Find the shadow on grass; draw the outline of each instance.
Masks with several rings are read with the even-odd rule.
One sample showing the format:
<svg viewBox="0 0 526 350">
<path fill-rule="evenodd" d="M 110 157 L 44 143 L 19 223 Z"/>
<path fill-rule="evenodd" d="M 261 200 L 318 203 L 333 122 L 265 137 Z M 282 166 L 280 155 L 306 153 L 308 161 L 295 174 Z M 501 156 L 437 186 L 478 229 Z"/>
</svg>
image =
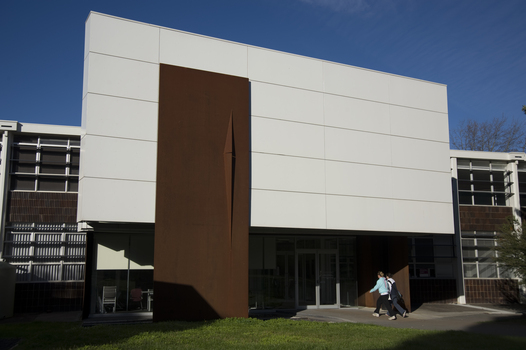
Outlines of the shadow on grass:
<svg viewBox="0 0 526 350">
<path fill-rule="evenodd" d="M 408 340 L 389 348 L 398 350 L 423 349 L 429 350 L 438 349 L 442 350 L 447 349 L 475 349 L 479 350 L 486 349 L 503 349 L 510 350 L 519 349 L 524 350 L 526 347 L 526 339 L 522 338 L 490 335 L 484 334 L 474 334 L 462 331 L 425 331 L 427 334 L 417 335 Z"/>
</svg>

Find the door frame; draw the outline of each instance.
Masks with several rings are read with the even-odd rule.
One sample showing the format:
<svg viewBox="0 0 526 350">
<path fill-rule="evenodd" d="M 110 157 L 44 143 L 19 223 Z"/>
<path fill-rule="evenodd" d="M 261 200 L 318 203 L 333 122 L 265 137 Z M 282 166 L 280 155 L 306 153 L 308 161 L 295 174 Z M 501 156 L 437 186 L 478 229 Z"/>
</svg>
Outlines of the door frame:
<svg viewBox="0 0 526 350">
<path fill-rule="evenodd" d="M 296 249 L 295 254 L 295 305 L 296 309 L 304 308 L 309 309 L 325 309 L 323 308 L 331 309 L 340 307 L 340 290 L 339 267 L 339 251 L 336 247 L 335 249 Z M 314 254 L 315 258 L 315 297 L 316 303 L 313 305 L 299 305 L 299 260 L 298 258 L 300 254 Z M 321 294 L 320 285 L 320 254 L 334 254 L 335 258 L 335 265 L 336 269 L 335 284 L 336 300 L 335 304 L 327 305 L 320 305 L 320 292 Z"/>
</svg>

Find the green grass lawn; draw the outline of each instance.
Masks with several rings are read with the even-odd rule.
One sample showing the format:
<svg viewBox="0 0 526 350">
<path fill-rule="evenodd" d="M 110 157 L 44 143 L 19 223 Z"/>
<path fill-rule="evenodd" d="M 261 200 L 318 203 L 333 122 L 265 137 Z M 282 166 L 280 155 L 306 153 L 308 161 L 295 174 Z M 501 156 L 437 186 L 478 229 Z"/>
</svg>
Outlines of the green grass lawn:
<svg viewBox="0 0 526 350">
<path fill-rule="evenodd" d="M 32 349 L 233 349 L 427 349 L 478 349 L 526 349 L 526 338 L 495 336 L 475 334 L 457 331 L 431 331 L 391 328 L 365 324 L 343 323 L 330 323 L 276 319 L 265 321 L 253 319 L 228 319 L 208 322 L 166 322 L 150 324 L 122 325 L 105 325 L 90 327 L 81 327 L 80 323 L 58 323 L 40 322 L 9 324 L 0 324 L 0 339 L 22 338 L 15 350 Z"/>
</svg>

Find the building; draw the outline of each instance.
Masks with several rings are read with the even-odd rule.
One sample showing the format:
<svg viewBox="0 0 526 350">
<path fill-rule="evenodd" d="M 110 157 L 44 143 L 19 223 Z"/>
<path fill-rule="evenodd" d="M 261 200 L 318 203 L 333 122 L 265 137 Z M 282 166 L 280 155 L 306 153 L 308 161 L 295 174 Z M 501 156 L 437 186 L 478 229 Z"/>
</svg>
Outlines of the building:
<svg viewBox="0 0 526 350">
<path fill-rule="evenodd" d="M 14 265 L 37 266 L 41 261 L 38 245 L 45 241 L 45 260 L 55 255 L 63 267 L 76 270 L 76 289 L 83 288 L 83 316 L 104 317 L 112 313 L 152 312 L 155 321 L 174 319 L 197 320 L 227 317 L 247 317 L 250 309 L 331 308 L 375 305 L 374 295 L 369 293 L 379 269 L 392 271 L 410 309 L 412 302 L 478 302 L 480 292 L 511 281 L 485 259 L 488 235 L 505 216 L 520 212 L 521 155 L 449 151 L 447 89 L 444 85 L 236 43 L 92 12 L 86 23 L 83 107 L 81 129 L 39 125 L 32 142 L 21 140 L 31 134 L 30 127 L 4 130 L 3 146 L 20 137 L 1 158 L 25 167 L 2 168 L 3 197 L 57 195 L 75 197 L 76 203 L 61 202 L 64 207 L 77 209 L 76 216 L 66 212 L 50 221 L 52 235 L 40 235 L 43 217 L 4 218 L 5 230 L 3 258 Z M 23 247 L 33 254 L 20 254 L 27 260 L 13 259 L 13 247 Z M 488 164 L 489 181 L 480 179 L 479 162 Z M 55 274 L 40 274 L 41 284 L 49 284 Z M 61 155 L 54 158 L 46 153 L 53 144 Z M 63 162 L 49 167 L 44 159 Z M 473 215 L 489 216 L 483 220 L 470 220 Z M 516 280 L 509 290 L 518 295 Z M 502 287 L 493 299 L 501 301 Z M 22 280 L 24 267 L 18 267 Z"/>
<path fill-rule="evenodd" d="M 493 259 L 496 253 L 493 249 L 496 245 L 496 234 L 506 218 L 511 217 L 520 221 L 523 219 L 523 208 L 526 204 L 526 153 L 499 153 L 462 151 L 452 150 L 451 155 L 451 162 L 453 186 L 456 191 L 458 204 L 456 246 L 459 247 L 458 262 L 461 263 L 463 280 L 459 279 L 459 295 L 464 296 L 459 302 L 476 303 L 500 303 L 519 302 L 524 295 L 524 291 L 520 293 L 517 281 L 513 276 L 495 263 Z"/>
<path fill-rule="evenodd" d="M 0 159 L 0 192 L 3 198 L 0 202 L 2 217 L 0 224 L 0 258 L 16 267 L 16 300 L 13 312 L 71 311 L 77 310 L 83 305 L 86 234 L 78 231 L 76 219 L 80 152 L 80 127 L 57 126 L 1 121 L 0 129 L 2 133 Z"/>
<path fill-rule="evenodd" d="M 88 266 L 86 288 L 91 314 L 101 312 L 102 287 L 117 285 L 123 296 L 140 283 L 142 290 L 155 289 L 154 321 L 174 318 L 197 319 L 248 315 L 248 308 L 334 307 L 374 304 L 370 290 L 379 270 L 391 269 L 401 287 L 409 293 L 408 237 L 433 234 L 449 237 L 454 234 L 447 114 L 447 90 L 443 85 L 216 39 L 91 12 L 86 25 L 85 65 L 78 214 L 79 227 L 88 235 Z"/>
</svg>

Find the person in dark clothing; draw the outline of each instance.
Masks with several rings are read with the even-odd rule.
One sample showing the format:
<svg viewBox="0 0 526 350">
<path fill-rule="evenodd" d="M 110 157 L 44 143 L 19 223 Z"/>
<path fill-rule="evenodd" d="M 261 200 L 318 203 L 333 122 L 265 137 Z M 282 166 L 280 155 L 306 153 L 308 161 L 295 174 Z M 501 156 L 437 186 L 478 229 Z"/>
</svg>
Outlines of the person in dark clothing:
<svg viewBox="0 0 526 350">
<path fill-rule="evenodd" d="M 391 277 L 394 276 L 390 273 L 386 273 L 385 276 L 386 277 L 389 289 L 389 293 L 392 303 L 398 311 L 403 318 L 407 317 L 406 314 L 406 310 L 405 310 L 400 306 L 398 302 L 401 296 L 397 288 L 395 280 Z"/>
</svg>

